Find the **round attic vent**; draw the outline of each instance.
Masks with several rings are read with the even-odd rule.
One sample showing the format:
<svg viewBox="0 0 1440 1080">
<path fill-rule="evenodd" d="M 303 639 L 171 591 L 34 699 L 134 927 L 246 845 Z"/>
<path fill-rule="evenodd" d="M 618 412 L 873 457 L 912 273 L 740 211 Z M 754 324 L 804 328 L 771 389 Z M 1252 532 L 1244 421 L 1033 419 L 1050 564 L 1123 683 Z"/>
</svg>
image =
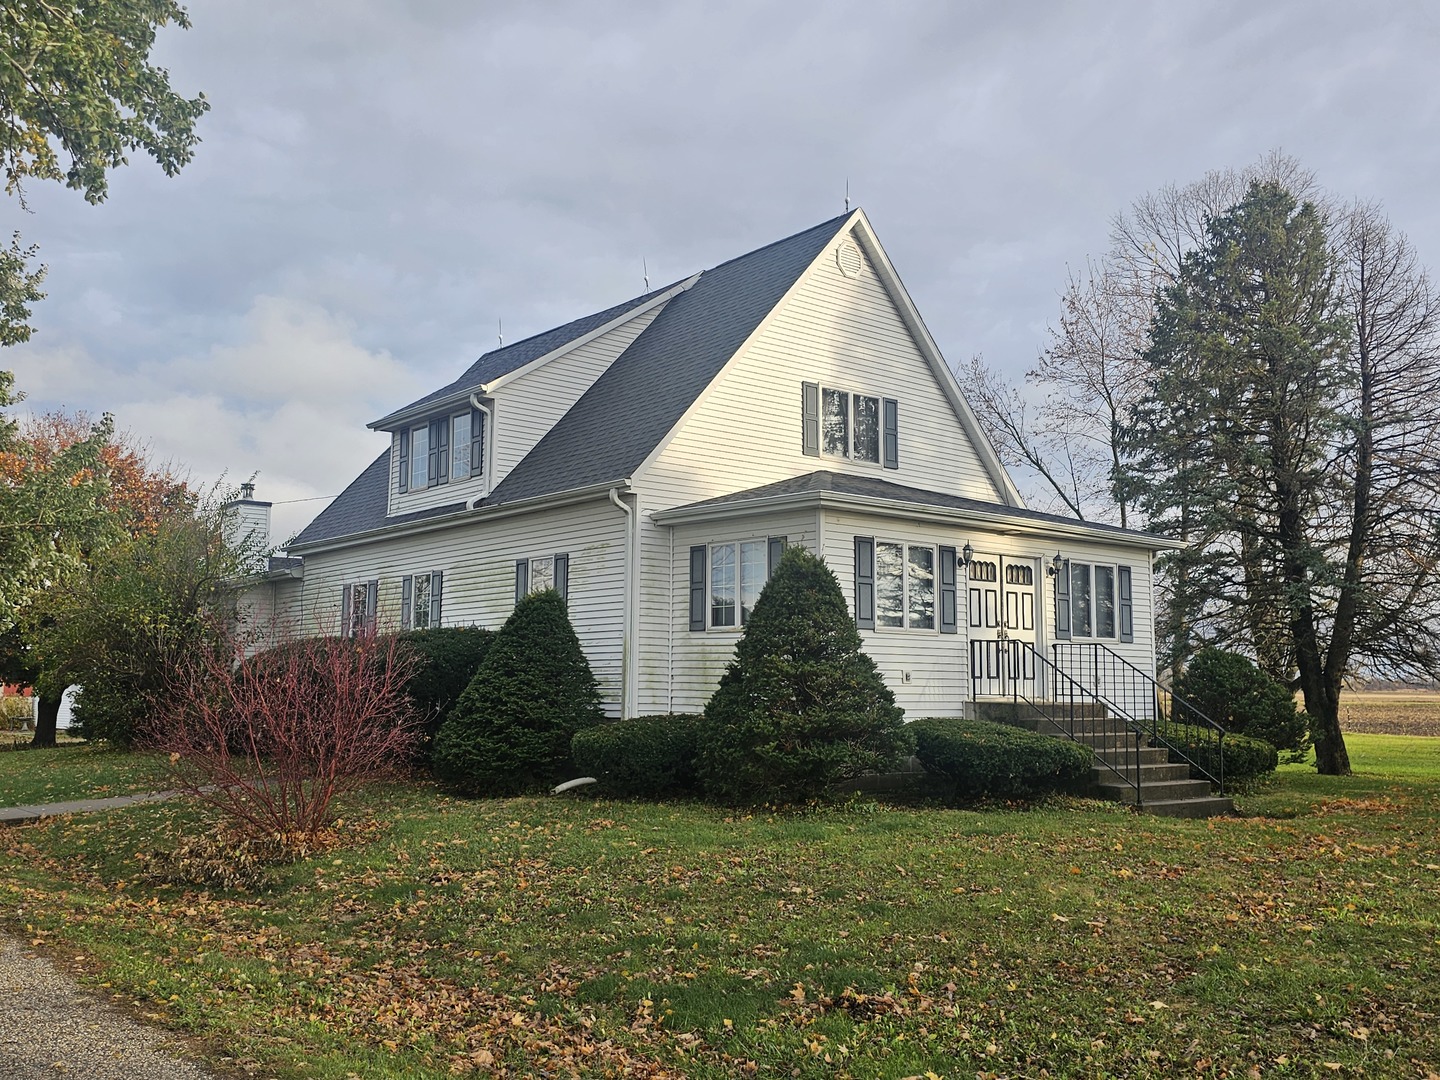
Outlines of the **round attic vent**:
<svg viewBox="0 0 1440 1080">
<path fill-rule="evenodd" d="M 859 276 L 864 266 L 864 260 L 859 248 L 853 241 L 846 239 L 836 248 L 836 261 L 842 275 L 848 278 L 855 278 Z"/>
</svg>

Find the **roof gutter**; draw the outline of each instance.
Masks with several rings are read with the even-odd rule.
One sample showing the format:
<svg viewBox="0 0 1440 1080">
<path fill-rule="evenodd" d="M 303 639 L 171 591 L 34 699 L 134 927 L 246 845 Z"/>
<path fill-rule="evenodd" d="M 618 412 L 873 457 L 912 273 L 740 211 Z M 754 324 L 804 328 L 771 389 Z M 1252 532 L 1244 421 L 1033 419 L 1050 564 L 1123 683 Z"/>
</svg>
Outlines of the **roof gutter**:
<svg viewBox="0 0 1440 1080">
<path fill-rule="evenodd" d="M 488 496 L 491 487 L 490 478 L 492 474 L 493 458 L 489 445 L 493 434 L 492 411 L 480 401 L 479 394 L 487 392 L 487 388 L 483 386 L 470 394 L 469 401 L 473 408 L 484 416 L 484 430 L 482 438 L 483 472 L 481 488 L 479 492 L 467 501 L 465 508 L 467 512 L 473 511 L 477 503 Z"/>
<path fill-rule="evenodd" d="M 887 516 L 955 523 L 995 525 L 1002 533 L 1051 537 L 1062 536 L 1106 542 L 1153 551 L 1184 549 L 1185 542 L 1131 531 L 1113 531 L 1078 522 L 1030 521 L 999 512 L 941 507 L 900 500 L 870 498 L 841 492 L 813 491 L 787 493 L 707 506 L 681 507 L 652 514 L 656 523 L 669 526 L 721 520 L 775 510 L 818 507 L 879 513 Z"/>
<path fill-rule="evenodd" d="M 382 527 L 331 539 L 290 545 L 286 550 L 298 554 L 335 550 L 370 543 L 376 540 L 436 531 L 482 520 L 498 520 L 542 509 L 565 506 L 604 496 L 613 486 L 629 484 L 626 480 L 610 480 L 563 492 L 539 496 L 493 507 L 477 506 L 473 513 L 467 513 L 462 503 L 449 514 Z"/>
</svg>

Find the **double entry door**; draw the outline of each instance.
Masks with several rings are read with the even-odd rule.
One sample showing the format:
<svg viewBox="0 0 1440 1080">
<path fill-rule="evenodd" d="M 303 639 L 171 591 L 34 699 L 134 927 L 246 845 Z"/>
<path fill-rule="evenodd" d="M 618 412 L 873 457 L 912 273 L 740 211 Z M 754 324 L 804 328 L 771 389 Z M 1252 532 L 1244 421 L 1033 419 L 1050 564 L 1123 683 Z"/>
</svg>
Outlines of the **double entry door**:
<svg viewBox="0 0 1440 1080">
<path fill-rule="evenodd" d="M 1033 649 L 1037 641 L 1036 594 L 1037 560 L 973 551 L 966 576 L 972 697 L 1009 697 L 1017 693 L 1034 699 L 1037 688 Z"/>
</svg>

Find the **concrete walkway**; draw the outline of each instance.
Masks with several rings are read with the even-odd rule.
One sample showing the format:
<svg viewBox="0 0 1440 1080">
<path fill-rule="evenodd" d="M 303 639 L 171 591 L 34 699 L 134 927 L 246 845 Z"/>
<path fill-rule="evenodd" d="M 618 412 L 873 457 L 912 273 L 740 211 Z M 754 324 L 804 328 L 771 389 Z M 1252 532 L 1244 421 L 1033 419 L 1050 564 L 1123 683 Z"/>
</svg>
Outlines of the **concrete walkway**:
<svg viewBox="0 0 1440 1080">
<path fill-rule="evenodd" d="M 173 1035 L 141 1023 L 80 989 L 73 979 L 46 960 L 34 956 L 10 938 L 0 937 L 0 1075 L 9 1080 L 59 1080 L 65 1076 L 90 1080 L 217 1080 L 215 1074 L 182 1056 L 183 1048 Z"/>
<path fill-rule="evenodd" d="M 0 825 L 11 825 L 31 823 L 45 818 L 72 814 L 93 812 L 167 800 L 180 793 L 172 791 L 166 791 L 52 803 L 0 808 Z"/>
</svg>

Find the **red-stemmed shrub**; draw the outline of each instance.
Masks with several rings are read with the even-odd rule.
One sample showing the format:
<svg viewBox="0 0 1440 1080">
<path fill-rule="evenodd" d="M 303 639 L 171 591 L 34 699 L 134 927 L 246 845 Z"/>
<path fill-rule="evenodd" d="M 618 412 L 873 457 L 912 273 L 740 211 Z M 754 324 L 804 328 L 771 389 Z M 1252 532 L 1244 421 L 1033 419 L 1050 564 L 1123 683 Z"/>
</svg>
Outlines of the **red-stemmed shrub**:
<svg viewBox="0 0 1440 1080">
<path fill-rule="evenodd" d="M 370 633 L 350 639 L 303 638 L 257 656 L 237 658 L 232 650 L 216 649 L 199 653 L 177 676 L 171 713 L 150 725 L 148 743 L 169 755 L 175 788 L 217 808 L 234 834 L 287 847 L 309 848 L 330 823 L 335 796 L 403 769 L 420 735 L 417 715 L 405 689 L 417 660 L 394 636 Z"/>
</svg>

